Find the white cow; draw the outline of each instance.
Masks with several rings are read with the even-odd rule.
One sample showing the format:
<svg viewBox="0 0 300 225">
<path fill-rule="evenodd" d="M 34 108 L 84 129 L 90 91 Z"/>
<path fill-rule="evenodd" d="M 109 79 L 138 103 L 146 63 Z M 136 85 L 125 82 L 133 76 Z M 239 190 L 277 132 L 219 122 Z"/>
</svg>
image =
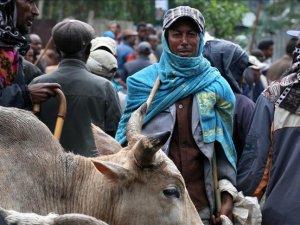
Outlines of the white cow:
<svg viewBox="0 0 300 225">
<path fill-rule="evenodd" d="M 127 132 L 128 146 L 115 154 L 93 158 L 89 158 L 65 152 L 61 145 L 53 136 L 47 127 L 30 112 L 14 108 L 0 107 L 0 200 L 0 207 L 7 209 L 13 209 L 20 212 L 31 212 L 46 215 L 50 212 L 58 214 L 75 213 L 85 214 L 104 221 L 111 225 L 194 225 L 203 224 L 187 192 L 183 178 L 173 163 L 160 149 L 168 137 L 169 133 L 155 134 L 147 137 L 140 134 L 141 125 L 146 109 L 145 104 L 132 115 L 128 125 Z"/>
</svg>

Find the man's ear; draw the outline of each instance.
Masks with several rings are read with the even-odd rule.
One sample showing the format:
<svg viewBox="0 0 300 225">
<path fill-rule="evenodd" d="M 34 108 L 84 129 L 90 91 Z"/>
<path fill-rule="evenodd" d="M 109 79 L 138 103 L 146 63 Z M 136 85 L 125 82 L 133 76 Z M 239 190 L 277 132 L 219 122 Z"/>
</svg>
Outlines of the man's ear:
<svg viewBox="0 0 300 225">
<path fill-rule="evenodd" d="M 61 51 L 56 47 L 55 48 L 58 55 L 58 60 L 60 61 L 61 60 L 63 55 Z"/>
<path fill-rule="evenodd" d="M 88 60 L 90 54 L 90 50 L 92 45 L 90 42 L 86 47 L 84 52 L 86 59 L 87 62 L 87 58 Z"/>
</svg>

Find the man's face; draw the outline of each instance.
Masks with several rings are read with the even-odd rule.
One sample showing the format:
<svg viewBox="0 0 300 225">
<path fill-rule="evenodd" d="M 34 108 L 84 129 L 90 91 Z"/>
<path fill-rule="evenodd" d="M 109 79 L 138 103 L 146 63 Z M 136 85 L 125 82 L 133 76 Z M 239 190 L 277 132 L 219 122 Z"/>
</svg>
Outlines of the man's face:
<svg viewBox="0 0 300 225">
<path fill-rule="evenodd" d="M 185 20 L 181 20 L 174 22 L 168 31 L 168 40 L 169 48 L 172 53 L 182 57 L 194 57 L 198 55 L 199 43 L 200 38 L 199 33 L 193 26 L 193 22 L 187 19 L 183 19 Z"/>
<path fill-rule="evenodd" d="M 36 0 L 18 0 L 16 1 L 17 13 L 17 27 L 19 31 L 23 34 L 27 34 L 29 32 L 29 28 L 33 23 L 35 17 L 39 15 L 39 11 L 36 5 Z"/>
<path fill-rule="evenodd" d="M 270 46 L 269 48 L 264 51 L 265 58 L 271 58 L 273 55 L 274 50 L 273 46 Z"/>
<path fill-rule="evenodd" d="M 32 34 L 30 35 L 31 45 L 32 49 L 33 48 L 35 56 L 36 55 L 40 54 L 42 47 L 42 43 L 41 39 L 38 35 L 34 34 Z"/>
<path fill-rule="evenodd" d="M 147 28 L 145 27 L 140 27 L 138 31 L 137 30 L 138 33 L 138 37 L 141 39 L 139 40 L 145 41 L 147 37 Z"/>
<path fill-rule="evenodd" d="M 158 38 L 156 36 L 152 35 L 153 36 L 150 35 L 148 39 L 148 41 L 151 45 L 152 49 L 154 49 L 155 50 L 158 44 Z"/>
<path fill-rule="evenodd" d="M 110 26 L 110 30 L 114 33 L 116 34 L 118 29 L 117 24 L 116 23 L 112 23 Z"/>
<path fill-rule="evenodd" d="M 126 41 L 132 46 L 134 46 L 136 43 L 136 37 L 138 36 L 133 35 L 129 35 L 131 36 L 126 37 Z"/>
<path fill-rule="evenodd" d="M 34 63 L 34 52 L 32 48 L 30 48 L 26 54 L 24 58 L 28 61 L 32 63 Z"/>
</svg>

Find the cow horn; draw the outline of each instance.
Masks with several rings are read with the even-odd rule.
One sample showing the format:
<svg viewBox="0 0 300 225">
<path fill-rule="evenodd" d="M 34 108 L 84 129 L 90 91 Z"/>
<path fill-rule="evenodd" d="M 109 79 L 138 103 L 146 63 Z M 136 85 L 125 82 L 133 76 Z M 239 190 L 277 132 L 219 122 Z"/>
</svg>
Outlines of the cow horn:
<svg viewBox="0 0 300 225">
<path fill-rule="evenodd" d="M 154 161 L 155 161 L 155 154 L 165 143 L 168 139 L 170 135 L 171 132 L 167 131 L 168 132 L 164 132 L 153 134 L 155 135 L 142 136 L 133 147 L 134 155 L 136 162 L 139 167 L 144 168 L 150 167 L 152 166 Z"/>
<path fill-rule="evenodd" d="M 144 103 L 135 111 L 132 114 L 128 122 L 127 128 L 126 131 L 126 135 L 128 143 L 128 145 L 134 145 L 141 137 L 141 131 L 143 120 L 147 110 L 147 105 L 148 104 Z"/>
</svg>

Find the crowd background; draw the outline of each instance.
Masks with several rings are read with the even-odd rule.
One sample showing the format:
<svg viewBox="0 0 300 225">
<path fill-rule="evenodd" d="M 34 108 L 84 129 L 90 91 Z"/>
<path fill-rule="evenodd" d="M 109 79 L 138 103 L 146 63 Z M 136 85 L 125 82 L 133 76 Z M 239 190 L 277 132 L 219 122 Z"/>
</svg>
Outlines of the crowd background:
<svg viewBox="0 0 300 225">
<path fill-rule="evenodd" d="M 257 57 L 256 66 L 245 71 L 245 77 L 243 87 L 243 93 L 255 102 L 259 95 L 274 78 L 266 74 L 271 63 L 276 61 L 281 66 L 283 62 L 288 66 L 291 60 L 291 53 L 289 49 L 293 49 L 295 42 L 291 44 L 291 37 L 286 34 L 286 30 L 296 28 L 298 21 L 296 16 L 298 5 L 294 0 L 288 2 L 263 0 L 227 1 L 197 1 L 162 0 L 152 1 L 144 0 L 137 3 L 131 0 L 125 1 L 114 0 L 106 4 L 101 1 L 84 1 L 78 0 L 73 5 L 69 0 L 63 1 L 57 0 L 49 1 L 39 0 L 37 2 L 40 13 L 30 29 L 31 47 L 25 58 L 38 66 L 42 73 L 52 72 L 56 67 L 59 61 L 59 56 L 56 52 L 55 46 L 51 37 L 51 30 L 56 23 L 66 18 L 78 19 L 88 23 L 94 28 L 98 37 L 109 37 L 116 41 L 117 73 L 112 81 L 118 91 L 126 94 L 126 78 L 141 69 L 153 63 L 158 62 L 162 50 L 161 46 L 162 18 L 164 11 L 171 7 L 175 7 L 181 4 L 186 4 L 196 8 L 201 8 L 206 20 L 205 41 L 213 39 L 225 39 L 240 45 L 249 55 Z M 146 41 L 152 49 L 138 45 Z M 35 73 L 26 81 L 29 82 L 40 73 Z M 276 66 L 271 71 L 276 70 Z"/>
<path fill-rule="evenodd" d="M 162 17 L 165 10 L 180 5 L 188 5 L 195 8 L 200 8 L 205 16 L 207 25 L 206 30 L 211 35 L 218 38 L 223 38 L 231 40 L 238 39 L 255 48 L 261 39 L 271 38 L 275 42 L 273 60 L 280 58 L 285 52 L 285 45 L 289 38 L 285 33 L 286 29 L 297 28 L 299 13 L 299 5 L 296 0 L 285 1 L 281 0 L 272 1 L 270 0 L 229 0 L 224 1 L 216 0 L 207 1 L 203 0 L 194 1 L 188 0 L 147 0 L 139 1 L 129 0 L 125 1 L 119 0 L 108 1 L 104 0 L 83 0 L 75 0 L 76 4 L 71 0 L 53 0 L 51 1 L 39 0 L 38 5 L 41 13 L 32 26 L 32 33 L 36 33 L 40 35 L 43 41 L 43 48 L 47 43 L 47 41 L 50 37 L 51 29 L 56 23 L 69 16 L 73 16 L 80 20 L 87 22 L 93 26 L 98 34 L 102 34 L 111 20 L 116 20 L 122 29 L 136 29 L 137 24 L 141 21 L 153 24 L 156 30 L 160 29 L 162 22 Z M 53 47 L 53 43 L 49 46 Z"/>
<path fill-rule="evenodd" d="M 205 29 L 203 16 L 197 9 L 183 6 L 170 9 L 165 14 L 162 28 L 156 24 L 157 17 L 148 20 L 146 10 L 143 18 L 136 17 L 143 11 L 143 7 L 138 13 L 127 11 L 135 16 L 126 24 L 121 24 L 117 16 L 112 20 L 107 17 L 107 22 L 98 23 L 95 14 L 79 1 L 77 6 L 82 6 L 81 12 L 88 10 L 87 22 L 76 20 L 84 14 L 75 11 L 71 15 L 63 13 L 64 17 L 57 21 L 51 20 L 55 26 L 48 26 L 42 16 L 30 32 L 27 27 L 31 25 L 34 17 L 41 15 L 35 1 L 19 0 L 15 2 L 9 0 L 1 9 L 2 23 L 2 32 L 7 34 L 7 27 L 20 29 L 20 37 L 16 42 L 16 46 L 10 46 L 12 39 L 2 39 L 2 58 L 9 63 L 2 74 L 2 106 L 14 106 L 14 100 L 25 100 L 16 107 L 32 109 L 33 104 L 44 102 L 38 114 L 39 117 L 50 129 L 54 122 L 47 124 L 51 110 L 56 109 L 57 99 L 47 99 L 55 95 L 54 90 L 61 88 L 66 97 L 69 112 L 64 127 L 73 128 L 75 123 L 79 124 L 71 138 L 71 130 L 62 134 L 61 142 L 65 150 L 88 156 L 94 156 L 98 154 L 94 145 L 90 124 L 91 120 L 122 145 L 126 145 L 125 132 L 126 123 L 133 111 L 148 97 L 158 75 L 161 83 L 145 121 L 144 131 L 153 129 L 173 124 L 164 119 L 164 123 L 154 122 L 164 110 L 171 113 L 176 108 L 176 120 L 170 144 L 170 156 L 179 168 L 181 161 L 179 154 L 174 150 L 187 148 L 193 154 L 187 154 L 188 161 L 196 159 L 201 168 L 211 170 L 211 166 L 206 168 L 202 156 L 194 151 L 200 149 L 207 159 L 211 161 L 214 151 L 218 162 L 218 178 L 224 178 L 247 194 L 257 196 L 257 187 L 262 186 L 263 191 L 269 182 L 259 182 L 266 174 L 270 173 L 270 185 L 275 185 L 270 172 L 276 165 L 276 152 L 290 144 L 276 145 L 277 141 L 282 140 L 280 134 L 286 135 L 287 143 L 298 142 L 290 150 L 294 153 L 299 148 L 297 135 L 298 129 L 280 129 L 293 127 L 280 121 L 281 114 L 292 121 L 299 115 L 298 91 L 299 87 L 299 30 L 289 30 L 287 34 L 292 35 L 285 42 L 284 53 L 279 54 L 275 47 L 282 47 L 276 36 L 285 29 L 284 19 L 292 10 L 292 5 L 281 12 L 277 12 L 277 17 L 269 17 L 282 26 L 278 30 L 269 20 L 269 27 L 261 32 L 263 25 L 260 15 L 272 15 L 272 7 L 281 1 L 256 1 L 256 12 L 253 16 L 248 10 L 252 5 L 250 0 L 248 7 L 235 1 L 227 2 L 209 1 L 201 6 L 210 26 Z M 213 224 L 220 223 L 220 218 L 210 217 L 214 208 L 207 207 L 209 201 L 213 203 L 213 190 L 206 191 L 203 185 L 206 178 L 200 177 L 201 191 L 208 199 L 195 200 L 200 217 L 209 224 L 212 219 Z M 226 188 L 222 193 L 221 213 L 232 219 L 233 200 Z M 276 220 L 271 210 L 278 204 L 269 204 L 281 199 L 268 197 L 272 188 L 267 188 L 266 201 L 259 202 L 265 207 L 265 223 L 271 219 Z M 217 122 L 200 123 L 205 111 L 201 107 L 207 107 Z M 196 130 L 194 138 L 185 140 L 183 133 L 190 132 L 187 136 L 192 137 L 191 129 L 182 119 L 191 118 Z M 244 129 L 246 136 L 240 134 L 240 140 L 230 138 L 233 124 L 237 135 Z M 87 137 L 81 141 L 76 137 L 83 128 L 87 128 Z M 10 93 L 11 89 L 23 94 L 19 99 Z M 87 147 L 72 146 L 74 138 Z M 234 153 L 234 145 L 240 148 L 238 162 Z M 37 1 L 42 12 L 46 1 Z M 68 12 L 68 1 L 60 5 Z M 49 27 L 52 31 L 49 38 L 44 37 Z M 297 29 L 291 20 L 288 29 Z M 95 30 L 98 24 L 106 27 L 102 30 Z M 264 113 L 265 106 L 270 107 L 269 114 Z M 257 165 L 257 171 L 252 172 L 253 167 L 249 164 Z M 48 5 L 54 11 L 55 1 Z M 259 158 L 255 157 L 254 150 L 261 154 Z M 192 166 L 189 173 L 193 174 L 196 167 Z M 267 118 L 262 123 L 260 113 Z M 254 180 L 250 173 L 260 176 Z M 287 216 L 291 222 L 298 218 Z M 224 153 L 214 150 L 223 147 Z M 91 5 L 96 8 L 96 3 L 87 1 Z M 222 131 L 216 135 L 210 131 Z M 145 6 L 143 1 L 136 6 Z M 221 145 L 214 145 L 215 141 L 219 141 Z M 261 159 L 265 161 L 265 165 L 261 166 Z M 209 174 L 207 181 L 213 182 Z M 191 110 L 198 109 L 199 115 Z M 267 162 L 272 159 L 271 168 Z M 242 107 L 238 106 L 238 96 Z M 282 188 L 286 186 L 286 182 L 282 182 Z M 172 3 L 185 3 L 180 0 Z M 192 107 L 196 103 L 199 107 Z"/>
</svg>

